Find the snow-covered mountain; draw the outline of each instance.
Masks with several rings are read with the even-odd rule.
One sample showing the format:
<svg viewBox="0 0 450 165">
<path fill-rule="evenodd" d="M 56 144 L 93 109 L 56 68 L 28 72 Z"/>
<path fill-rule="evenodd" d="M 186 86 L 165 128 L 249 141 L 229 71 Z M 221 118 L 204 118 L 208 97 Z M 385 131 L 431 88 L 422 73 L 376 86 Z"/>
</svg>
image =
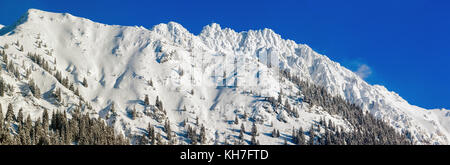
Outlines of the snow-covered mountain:
<svg viewBox="0 0 450 165">
<path fill-rule="evenodd" d="M 354 73 L 304 44 L 298 44 L 291 40 L 282 39 L 280 35 L 269 29 L 238 32 L 215 23 L 205 26 L 199 35 L 192 34 L 179 24 L 172 22 L 156 25 L 150 30 L 143 27 L 136 27 L 101 24 L 67 14 L 54 13 L 31 9 L 13 25 L 0 27 L 0 45 L 13 63 L 19 66 L 18 72 L 25 76 L 27 67 L 32 69 L 31 76 L 43 94 L 41 98 L 32 97 L 23 85 L 29 80 L 17 80 L 3 69 L 1 75 L 6 82 L 13 85 L 15 93 L 0 98 L 2 105 L 13 103 L 16 114 L 19 108 L 23 108 L 25 116 L 30 113 L 33 119 L 37 119 L 44 109 L 71 111 L 81 100 L 89 103 L 93 109 L 84 109 L 93 116 L 106 119 L 118 132 L 128 136 L 143 134 L 148 124 L 162 126 L 167 118 L 171 123 L 174 132 L 180 132 L 185 128 L 179 124 L 187 119 L 189 123 L 199 122 L 205 126 L 209 144 L 239 135 L 240 125 L 232 124 L 236 116 L 248 115 L 250 120 L 242 120 L 246 128 L 250 128 L 257 121 L 259 132 L 270 133 L 276 126 L 283 134 L 290 134 L 293 128 L 308 128 L 322 118 L 332 121 L 346 130 L 353 130 L 346 120 L 339 116 L 329 114 L 320 107 L 311 105 L 302 101 L 300 88 L 280 75 L 280 71 L 288 71 L 306 81 L 323 87 L 329 92 L 359 106 L 365 111 L 387 122 L 399 132 L 409 131 L 416 144 L 450 144 L 450 111 L 442 109 L 430 110 L 411 105 L 397 94 L 379 85 L 370 85 Z M 50 70 L 61 72 L 63 78 L 67 77 L 79 91 L 79 97 L 60 83 L 54 76 L 40 67 L 28 57 L 27 53 L 38 54 L 48 63 Z M 278 98 L 281 90 L 283 99 L 299 110 L 299 118 L 292 117 L 282 109 L 274 109 L 258 96 Z M 284 140 L 261 135 L 258 140 L 263 144 L 282 144 Z M 164 104 L 165 113 L 148 115 L 155 107 L 156 97 Z M 51 95 L 58 88 L 62 89 L 64 104 L 56 104 Z M 145 106 L 144 95 L 148 95 L 151 106 Z M 111 117 L 112 105 L 118 114 Z M 86 79 L 87 87 L 83 86 L 83 79 Z M 6 43 L 10 48 L 3 49 Z"/>
</svg>

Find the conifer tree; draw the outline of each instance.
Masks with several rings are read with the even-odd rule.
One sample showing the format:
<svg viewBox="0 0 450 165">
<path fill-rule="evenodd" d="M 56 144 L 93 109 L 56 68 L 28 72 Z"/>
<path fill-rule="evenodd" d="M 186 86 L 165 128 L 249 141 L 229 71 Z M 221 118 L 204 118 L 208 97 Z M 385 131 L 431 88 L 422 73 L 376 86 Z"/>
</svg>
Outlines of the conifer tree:
<svg viewBox="0 0 450 165">
<path fill-rule="evenodd" d="M 310 130 L 309 137 L 309 142 L 308 140 L 309 144 L 310 145 L 314 145 L 315 144 L 314 140 L 315 142 L 315 133 L 313 125 L 312 125 Z"/>
<path fill-rule="evenodd" d="M 239 136 L 239 138 L 241 141 L 244 140 L 244 135 L 242 130 L 241 129 Z"/>
<path fill-rule="evenodd" d="M 23 124 L 24 119 L 23 114 L 23 110 L 21 107 L 18 113 L 17 119 L 17 123 L 18 122 L 21 124 Z"/>
<path fill-rule="evenodd" d="M 1 134 L 3 126 L 4 121 L 3 116 L 2 105 L 0 102 L 0 134 Z"/>
<path fill-rule="evenodd" d="M 133 120 L 135 120 L 137 116 L 136 108 L 134 106 L 130 113 L 132 121 Z"/>
<path fill-rule="evenodd" d="M 15 120 L 15 116 L 13 112 L 13 107 L 11 103 L 9 103 L 8 106 L 5 118 L 7 122 L 11 122 L 11 121 Z"/>
<path fill-rule="evenodd" d="M 256 137 L 252 135 L 251 141 L 251 145 L 257 145 L 258 141 L 257 143 Z"/>
<path fill-rule="evenodd" d="M 40 88 L 37 87 L 37 85 L 33 88 L 35 88 L 34 95 L 35 98 L 40 99 L 40 93 L 41 95 Z"/>
<path fill-rule="evenodd" d="M 62 101 L 62 95 L 61 90 L 62 89 L 58 88 L 56 89 L 54 94 L 57 101 L 61 103 Z"/>
<path fill-rule="evenodd" d="M 88 87 L 88 84 L 86 78 L 83 78 L 83 85 L 84 87 Z"/>
<path fill-rule="evenodd" d="M 69 88 L 69 90 L 74 91 L 75 88 L 73 83 L 70 83 Z"/>
<path fill-rule="evenodd" d="M 4 54 L 2 58 L 3 58 L 3 62 L 5 62 L 5 65 L 8 66 L 8 55 L 6 54 Z"/>
<path fill-rule="evenodd" d="M 281 89 L 280 92 L 278 96 L 277 103 L 278 101 L 278 105 L 281 105 L 282 103 L 282 96 L 283 92 Z"/>
<path fill-rule="evenodd" d="M 156 135 L 155 139 L 156 143 L 156 145 L 162 145 L 163 144 L 161 136 L 162 135 L 158 132 Z"/>
<path fill-rule="evenodd" d="M 80 96 L 80 94 L 78 88 L 76 88 L 74 92 L 74 93 L 76 96 Z"/>
<path fill-rule="evenodd" d="M 202 124 L 200 131 L 200 139 L 199 139 L 201 144 L 205 144 L 206 142 L 206 130 L 204 126 Z"/>
<path fill-rule="evenodd" d="M 170 121 L 166 120 L 164 127 L 164 130 L 166 133 L 168 141 L 172 140 L 172 131 L 170 125 Z"/>
<path fill-rule="evenodd" d="M 159 110 L 164 111 L 162 102 L 163 101 L 159 100 L 159 96 L 156 97 L 155 105 Z"/>
<path fill-rule="evenodd" d="M 277 138 L 277 130 L 274 128 L 271 135 L 273 138 Z"/>
<path fill-rule="evenodd" d="M 153 87 L 153 82 L 151 78 L 148 82 L 148 86 L 149 85 Z"/>
<path fill-rule="evenodd" d="M 42 117 L 42 128 L 44 132 L 44 134 L 46 134 L 49 127 L 49 115 L 47 109 L 44 109 L 44 111 Z M 49 139 L 44 139 L 47 140 Z"/>
<path fill-rule="evenodd" d="M 30 114 L 28 114 L 25 122 L 25 126 L 27 129 L 31 129 L 32 127 L 32 122 Z"/>
<path fill-rule="evenodd" d="M 255 123 L 253 123 L 251 132 L 252 136 L 258 136 L 258 134 L 257 127 Z"/>
<path fill-rule="evenodd" d="M 296 144 L 298 143 L 298 139 L 296 130 L 295 129 L 294 127 L 292 130 L 292 136 L 291 134 L 293 141 L 293 143 Z"/>
<path fill-rule="evenodd" d="M 246 111 L 245 113 L 244 111 L 243 120 L 247 120 L 248 115 Z"/>
<path fill-rule="evenodd" d="M 147 130 L 148 132 L 148 137 L 150 140 L 151 141 L 150 144 L 154 145 L 155 143 L 155 133 L 154 128 L 149 122 Z"/>
<path fill-rule="evenodd" d="M 111 105 L 110 110 L 113 114 L 114 116 L 116 114 L 115 105 L 114 101 Z"/>
<path fill-rule="evenodd" d="M 144 102 L 145 106 L 149 106 L 150 104 L 148 96 L 149 95 L 145 95 Z"/>
<path fill-rule="evenodd" d="M 3 78 L 0 77 L 0 97 L 3 97 L 4 95 L 4 93 L 6 89 L 6 85 L 3 79 Z"/>
</svg>

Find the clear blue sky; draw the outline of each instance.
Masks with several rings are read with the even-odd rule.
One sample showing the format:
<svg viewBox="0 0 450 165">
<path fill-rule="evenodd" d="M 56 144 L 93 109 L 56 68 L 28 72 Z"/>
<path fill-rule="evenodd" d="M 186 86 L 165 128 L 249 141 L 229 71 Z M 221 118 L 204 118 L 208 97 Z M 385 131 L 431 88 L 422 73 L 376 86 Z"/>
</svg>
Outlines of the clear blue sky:
<svg viewBox="0 0 450 165">
<path fill-rule="evenodd" d="M 0 0 L 0 24 L 8 25 L 14 22 L 29 8 L 35 8 L 48 11 L 59 12 L 66 12 L 98 22 L 109 24 L 130 25 L 140 25 L 150 28 L 157 24 L 172 21 L 178 22 L 195 34 L 199 33 L 203 26 L 217 21 L 223 27 L 229 27 L 238 31 L 253 29 L 271 28 L 285 39 L 290 39 L 300 43 L 306 43 L 318 52 L 327 56 L 352 70 L 357 71 L 360 66 L 366 66 L 366 80 L 371 84 L 380 84 L 397 93 L 412 104 L 427 108 L 445 108 L 450 109 L 450 2 L 434 0 L 376 0 L 372 1 L 358 0 L 347 1 L 301 0 L 248 1 L 236 0 L 209 1 L 187 0 L 182 1 L 166 0 L 143 1 L 131 0 L 126 1 L 112 0 L 78 0 L 74 1 L 48 0 Z"/>
</svg>

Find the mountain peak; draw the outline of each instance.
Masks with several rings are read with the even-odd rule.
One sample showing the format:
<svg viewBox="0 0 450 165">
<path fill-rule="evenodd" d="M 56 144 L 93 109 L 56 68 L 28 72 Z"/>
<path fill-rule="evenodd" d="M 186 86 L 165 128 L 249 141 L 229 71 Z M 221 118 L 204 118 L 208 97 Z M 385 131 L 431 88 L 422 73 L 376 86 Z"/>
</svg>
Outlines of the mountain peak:
<svg viewBox="0 0 450 165">
<path fill-rule="evenodd" d="M 171 21 L 166 24 L 170 27 L 176 28 L 180 28 L 185 29 L 182 25 L 176 22 L 172 21 Z"/>
<path fill-rule="evenodd" d="M 212 23 L 206 26 L 207 27 L 208 27 L 212 29 L 217 30 L 217 31 L 222 29 L 220 25 L 221 24 L 216 23 Z"/>
<path fill-rule="evenodd" d="M 31 8 L 30 10 L 29 8 L 25 14 L 23 14 L 22 18 L 24 18 L 24 20 L 28 20 L 31 21 L 40 18 L 48 16 L 50 16 L 55 15 L 53 16 L 60 15 L 71 15 L 67 13 L 57 13 L 49 12 L 37 9 Z"/>
<path fill-rule="evenodd" d="M 220 25 L 216 23 L 211 23 L 211 24 L 204 26 L 200 34 L 209 34 L 217 32 L 222 30 Z"/>
<path fill-rule="evenodd" d="M 171 21 L 167 23 L 168 24 L 162 23 L 157 25 L 153 27 L 152 31 L 155 31 L 159 33 L 163 33 L 168 32 L 174 34 L 185 33 L 189 33 L 189 31 L 180 24 L 176 22 Z"/>
<path fill-rule="evenodd" d="M 31 8 L 27 10 L 26 15 L 33 15 L 38 14 L 49 13 L 49 12 L 37 9 Z"/>
<path fill-rule="evenodd" d="M 39 23 L 42 20 L 48 19 L 52 20 L 56 19 L 60 19 L 75 18 L 74 16 L 68 13 L 58 13 L 45 11 L 37 9 L 31 8 L 32 9 L 28 9 L 27 12 L 23 14 L 20 18 L 14 25 L 14 27 L 19 26 L 17 25 L 23 24 L 27 22 L 35 22 Z"/>
<path fill-rule="evenodd" d="M 169 30 L 172 31 L 188 32 L 188 30 L 180 24 L 176 22 L 170 21 L 167 25 Z"/>
</svg>

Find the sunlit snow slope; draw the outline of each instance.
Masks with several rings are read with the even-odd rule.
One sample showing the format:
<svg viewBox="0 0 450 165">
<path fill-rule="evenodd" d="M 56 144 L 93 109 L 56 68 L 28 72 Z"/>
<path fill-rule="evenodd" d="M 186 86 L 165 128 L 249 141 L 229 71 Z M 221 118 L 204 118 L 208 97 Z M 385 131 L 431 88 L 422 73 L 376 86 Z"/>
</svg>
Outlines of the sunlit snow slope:
<svg viewBox="0 0 450 165">
<path fill-rule="evenodd" d="M 69 110 L 80 101 L 69 90 L 65 89 L 54 78 L 35 66 L 26 56 L 27 52 L 41 54 L 46 60 L 51 61 L 50 66 L 62 71 L 63 78 L 67 76 L 79 89 L 81 96 L 93 105 L 92 115 L 104 118 L 109 114 L 110 107 L 113 103 L 119 116 L 107 120 L 120 132 L 126 135 L 143 133 L 149 122 L 155 125 L 163 125 L 160 119 L 145 114 L 153 107 L 145 107 L 143 102 L 145 94 L 149 96 L 151 105 L 154 105 L 157 95 L 161 99 L 167 112 L 162 118 L 169 118 L 175 132 L 183 128 L 178 124 L 187 118 L 190 123 L 196 122 L 196 117 L 206 127 L 210 143 L 234 136 L 238 136 L 240 125 L 231 124 L 236 115 L 247 115 L 260 123 L 259 131 L 268 133 L 272 131 L 271 123 L 287 135 L 293 127 L 309 128 L 312 123 L 322 118 L 330 119 L 344 128 L 351 129 L 343 119 L 338 116 L 332 116 L 291 96 L 299 92 L 298 88 L 289 81 L 280 81 L 279 70 L 287 70 L 305 80 L 324 87 L 331 93 L 358 105 L 375 116 L 386 121 L 400 132 L 409 130 L 417 144 L 449 144 L 450 130 L 450 110 L 428 110 L 411 105 L 397 94 L 387 90 L 384 86 L 368 84 L 354 73 L 304 44 L 298 44 L 291 40 L 286 40 L 270 29 L 236 32 L 228 28 L 223 28 L 215 23 L 205 26 L 199 35 L 192 34 L 179 24 L 172 22 L 156 25 L 150 30 L 143 27 L 136 27 L 101 24 L 67 14 L 53 13 L 31 9 L 14 24 L 0 29 L 0 45 L 9 44 L 10 48 L 5 50 L 13 62 L 25 68 L 33 66 L 32 77 L 41 89 L 43 97 L 38 99 L 17 94 L 0 98 L 2 105 L 12 102 L 17 109 L 23 108 L 25 114 L 41 115 L 43 109 L 56 110 Z M 283 92 L 283 97 L 300 110 L 300 118 L 293 118 L 281 110 L 273 109 L 259 97 L 250 94 L 267 97 L 278 97 L 281 88 Z M 55 106 L 45 93 L 52 93 L 56 86 L 63 89 L 67 105 Z M 284 140 L 261 136 L 260 140 L 262 144 L 282 144 Z M 5 81 L 13 83 L 19 92 L 24 82 L 12 80 L 3 69 L 2 74 Z M 11 44 L 18 41 L 25 47 L 23 52 Z M 130 118 L 129 111 L 134 108 L 139 116 L 135 119 Z M 81 85 L 82 79 L 87 78 L 88 88 Z M 247 128 L 251 127 L 252 121 L 243 121 Z M 37 47 L 37 41 L 41 41 L 46 46 Z M 148 84 L 153 81 L 153 86 Z M 25 73 L 23 69 L 19 71 Z"/>
</svg>

